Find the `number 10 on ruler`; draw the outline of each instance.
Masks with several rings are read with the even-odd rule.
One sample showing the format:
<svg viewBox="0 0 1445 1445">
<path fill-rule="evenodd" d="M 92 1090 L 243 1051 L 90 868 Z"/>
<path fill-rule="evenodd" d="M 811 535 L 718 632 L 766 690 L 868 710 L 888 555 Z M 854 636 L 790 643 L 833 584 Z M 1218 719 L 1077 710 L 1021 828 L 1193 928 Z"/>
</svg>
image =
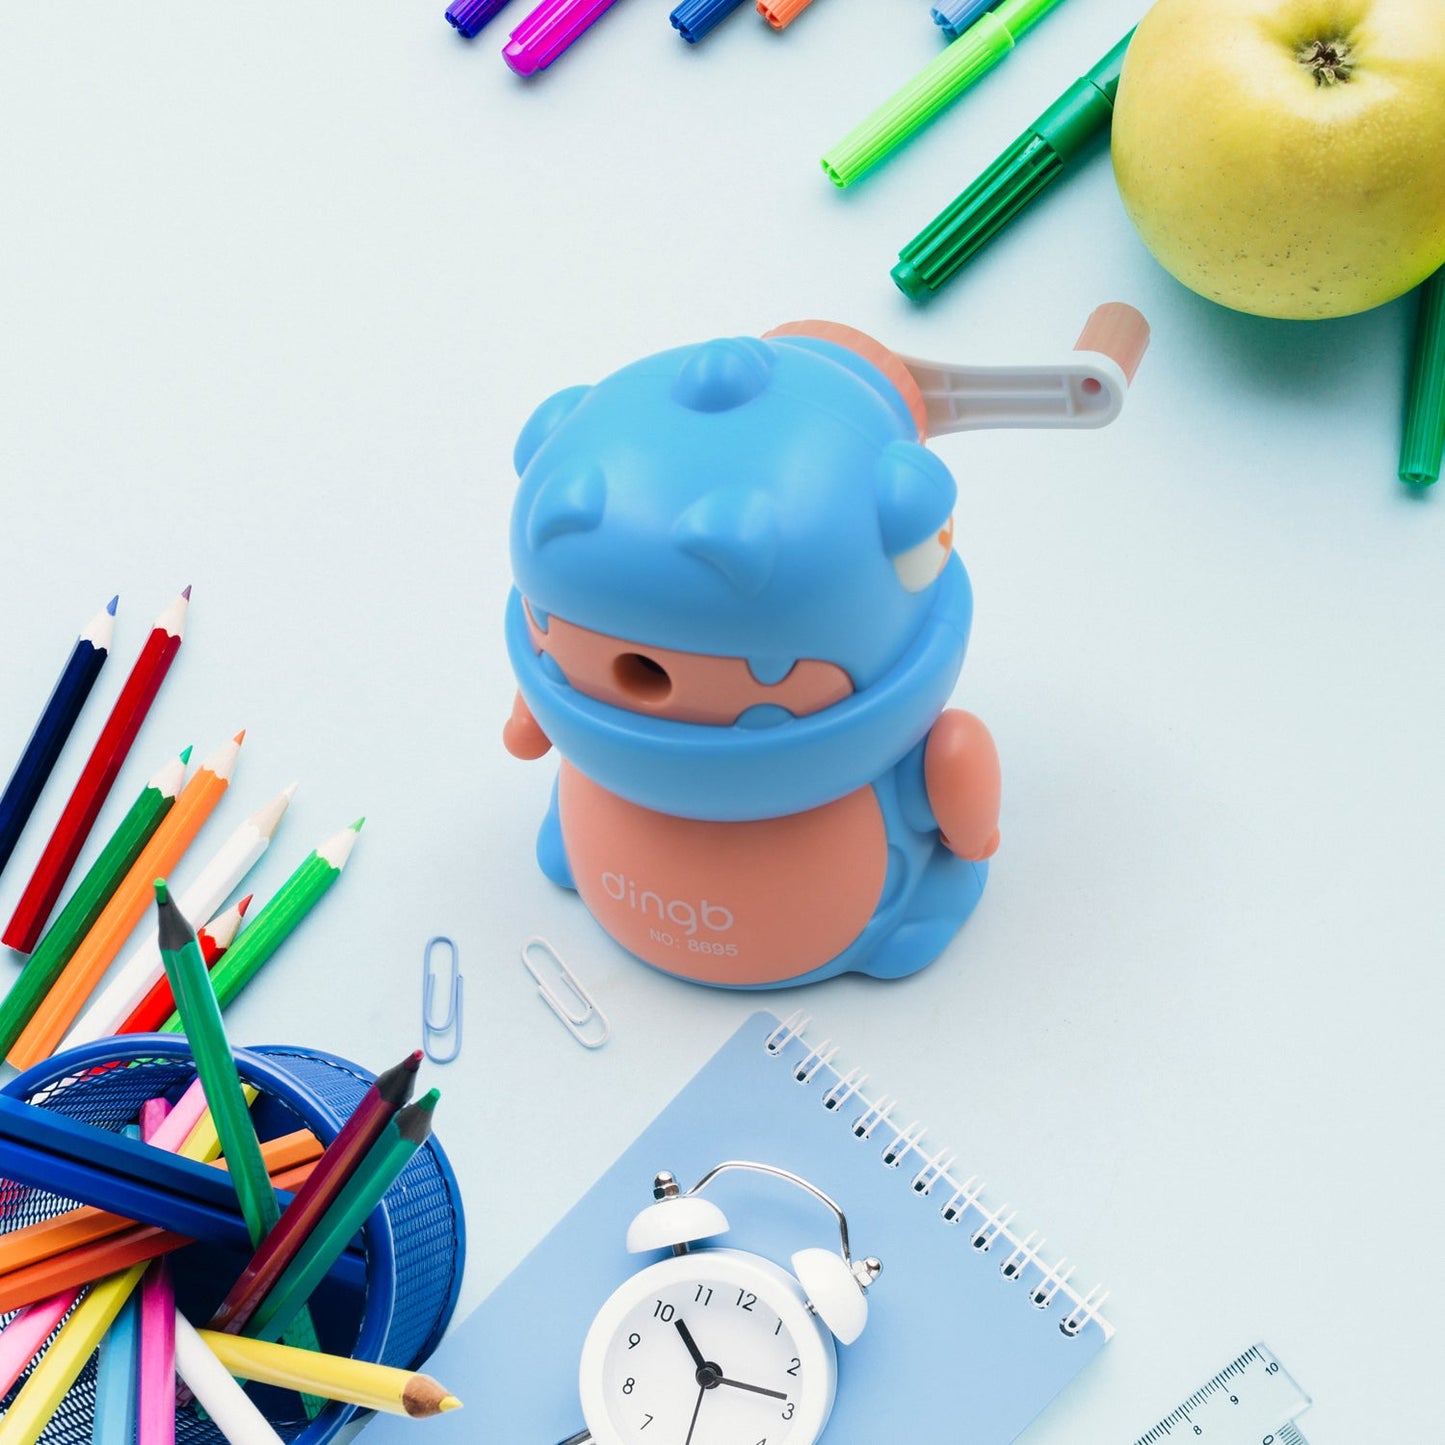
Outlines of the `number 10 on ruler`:
<svg viewBox="0 0 1445 1445">
<path fill-rule="evenodd" d="M 1262 1343 L 1251 1346 L 1137 1440 L 1134 1445 L 1157 1445 L 1168 1440 L 1204 1438 L 1216 1445 L 1307 1445 L 1305 1437 L 1293 1421 L 1312 1403 L 1268 1348 Z"/>
</svg>

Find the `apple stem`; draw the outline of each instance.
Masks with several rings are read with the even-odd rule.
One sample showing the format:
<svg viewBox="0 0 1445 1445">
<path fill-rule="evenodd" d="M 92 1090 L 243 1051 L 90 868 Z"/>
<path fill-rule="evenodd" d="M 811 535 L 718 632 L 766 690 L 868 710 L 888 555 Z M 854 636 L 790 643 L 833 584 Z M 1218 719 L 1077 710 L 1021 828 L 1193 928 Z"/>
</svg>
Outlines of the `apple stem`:
<svg viewBox="0 0 1445 1445">
<path fill-rule="evenodd" d="M 1351 48 L 1343 38 L 1335 38 L 1327 41 L 1316 40 L 1301 46 L 1297 53 L 1298 61 L 1311 70 L 1317 86 L 1348 82 L 1351 76 Z"/>
</svg>

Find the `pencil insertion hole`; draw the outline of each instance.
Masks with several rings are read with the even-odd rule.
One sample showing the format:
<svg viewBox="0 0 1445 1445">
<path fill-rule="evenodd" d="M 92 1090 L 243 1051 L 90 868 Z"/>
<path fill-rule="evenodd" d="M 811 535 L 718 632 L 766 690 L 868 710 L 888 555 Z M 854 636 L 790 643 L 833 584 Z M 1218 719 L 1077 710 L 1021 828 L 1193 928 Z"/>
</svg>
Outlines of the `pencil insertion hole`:
<svg viewBox="0 0 1445 1445">
<path fill-rule="evenodd" d="M 1100 380 L 1094 377 L 1086 377 L 1081 384 L 1082 391 L 1087 395 L 1094 396 L 1099 394 L 1103 391 L 1103 386 Z"/>
<path fill-rule="evenodd" d="M 672 690 L 671 680 L 666 670 L 653 659 L 639 653 L 624 653 L 617 657 L 613 666 L 614 680 L 623 693 L 639 701 L 656 703 L 665 700 Z"/>
</svg>

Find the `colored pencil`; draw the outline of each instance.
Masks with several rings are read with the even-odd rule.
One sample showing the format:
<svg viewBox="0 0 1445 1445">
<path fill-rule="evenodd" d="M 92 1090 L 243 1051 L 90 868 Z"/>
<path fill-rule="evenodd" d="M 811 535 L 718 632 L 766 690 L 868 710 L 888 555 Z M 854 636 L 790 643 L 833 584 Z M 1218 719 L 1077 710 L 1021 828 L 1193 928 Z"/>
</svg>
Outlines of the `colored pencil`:
<svg viewBox="0 0 1445 1445">
<path fill-rule="evenodd" d="M 119 1227 L 104 1237 L 0 1275 L 0 1314 L 50 1301 L 54 1296 L 68 1291 L 67 1309 L 79 1290 L 94 1279 L 136 1263 L 145 1263 L 196 1242 L 191 1235 L 118 1219 Z M 349 1288 L 361 1290 L 361 1256 L 350 1254 L 332 1277 Z M 272 1175 L 274 1185 L 284 1191 L 303 1185 L 314 1165 L 307 1164 Z"/>
<path fill-rule="evenodd" d="M 190 886 L 180 892 L 177 905 L 188 919 L 210 919 L 267 851 L 297 787 L 294 783 L 275 798 L 253 813 L 233 832 Z M 66 1036 L 62 1047 L 68 1048 L 116 1033 L 154 1030 L 174 1010 L 172 1003 L 160 1018 L 143 1029 L 121 1026 L 156 986 L 165 980 L 154 929 L 128 956 Z"/>
<path fill-rule="evenodd" d="M 82 630 L 0 798 L 0 875 L 5 869 L 108 655 L 118 598 L 114 598 Z"/>
<path fill-rule="evenodd" d="M 461 1402 L 434 1379 L 420 1373 L 341 1356 L 296 1350 L 288 1346 L 200 1329 L 199 1336 L 232 1375 L 255 1382 L 317 1394 L 370 1409 L 425 1418 L 461 1407 Z"/>
<path fill-rule="evenodd" d="M 165 1259 L 154 1260 L 143 1275 L 137 1295 L 126 1308 L 136 1310 L 136 1356 L 128 1383 L 133 1419 L 131 1433 L 118 1437 L 118 1445 L 130 1445 L 132 1439 L 151 1445 L 174 1445 L 175 1391 L 173 1352 L 173 1296 Z M 165 1119 L 172 1110 L 164 1099 L 148 1100 L 141 1110 L 141 1138 L 154 1147 Z M 98 1398 L 96 1416 L 100 1414 Z"/>
<path fill-rule="evenodd" d="M 110 1032 L 119 1035 L 157 1031 L 176 1008 L 169 980 L 162 974 L 126 1018 Z M 248 895 L 196 932 L 206 970 L 211 971 L 233 942 L 253 895 Z M 72 1047 L 68 1038 L 62 1048 Z M 87 1015 L 80 1022 L 86 1023 Z"/>
<path fill-rule="evenodd" d="M 251 1337 L 275 1341 L 300 1309 L 431 1132 L 433 1111 L 440 1093 L 434 1088 L 415 1103 L 407 1105 L 387 1122 L 381 1133 L 280 1279 L 252 1315 L 246 1330 Z"/>
<path fill-rule="evenodd" d="M 204 761 L 176 799 L 174 807 L 153 835 L 7 1055 L 8 1061 L 23 1070 L 52 1054 L 127 939 L 147 911 L 155 878 L 168 876 L 226 792 L 244 736 L 243 730 Z"/>
<path fill-rule="evenodd" d="M 0 1005 L 0 1056 L 13 1047 L 144 849 L 173 806 L 180 791 L 190 748 L 166 764 L 149 780 L 30 958 Z"/>
<path fill-rule="evenodd" d="M 282 1445 L 282 1441 L 259 1410 L 186 1318 L 178 1310 L 175 1315 L 176 1372 L 194 1394 L 215 1425 L 232 1445 Z"/>
<path fill-rule="evenodd" d="M 197 1162 L 172 1156 L 119 1134 L 0 1094 L 0 1171 L 7 1180 L 45 1190 L 78 1203 L 95 1205 L 144 1224 L 250 1252 L 254 1247 L 247 1224 L 237 1210 L 237 1187 L 227 1175 Z M 360 1254 L 350 1253 L 335 1276 L 349 1287 L 360 1287 L 365 1275 Z"/>
<path fill-rule="evenodd" d="M 419 1049 L 383 1074 L 372 1084 L 327 1149 L 306 1185 L 297 1193 L 277 1224 L 269 1233 L 210 1320 L 208 1329 L 235 1334 L 242 1330 L 258 1306 L 296 1256 L 390 1121 L 411 1097 L 423 1054 Z"/>
<path fill-rule="evenodd" d="M 78 1286 L 19 1308 L 19 1312 L 0 1332 L 0 1399 L 8 1393 L 72 1307 L 79 1293 Z"/>
<path fill-rule="evenodd" d="M 0 1276 L 117 1234 L 135 1226 L 129 1218 L 90 1206 L 82 1206 L 0 1235 Z M 302 1129 L 262 1143 L 262 1153 L 273 1182 L 283 1189 L 299 1187 L 293 1183 L 282 1184 L 282 1178 L 293 1179 L 300 1173 L 308 1177 L 323 1148 L 311 1131 Z M 216 1159 L 211 1167 L 225 1170 L 225 1159 Z"/>
<path fill-rule="evenodd" d="M 136 1286 L 145 1267 L 138 1264 L 94 1284 L 70 1316 L 31 1373 L 0 1422 L 0 1445 L 34 1445 L 45 1429 L 58 1406 Z"/>
<path fill-rule="evenodd" d="M 153 884 L 159 917 L 159 943 L 166 974 L 170 980 L 198 1072 L 253 1244 L 258 1244 L 279 1219 L 279 1210 L 250 1117 L 243 1088 L 194 932 L 170 896 L 166 883 L 159 879 Z"/>
<path fill-rule="evenodd" d="M 3 943 L 24 954 L 32 951 L 182 642 L 190 593 L 188 586 L 156 621 L 107 720 L 4 933 Z"/>
<path fill-rule="evenodd" d="M 133 1445 L 136 1440 L 137 1395 L 136 1383 L 140 1360 L 140 1300 L 134 1294 L 125 1303 L 100 1343 L 92 1418 L 92 1445 Z M 141 1439 L 150 1442 L 151 1436 L 141 1435 Z"/>
<path fill-rule="evenodd" d="M 216 968 L 211 980 L 220 1006 L 224 1010 L 341 874 L 364 822 L 364 817 L 319 845 L 282 885 L 243 932 Z M 164 1032 L 181 1032 L 179 1014 L 172 1014 L 163 1027 Z"/>
<path fill-rule="evenodd" d="M 787 27 L 813 0 L 757 0 L 756 9 L 773 29 L 780 30 Z"/>
</svg>

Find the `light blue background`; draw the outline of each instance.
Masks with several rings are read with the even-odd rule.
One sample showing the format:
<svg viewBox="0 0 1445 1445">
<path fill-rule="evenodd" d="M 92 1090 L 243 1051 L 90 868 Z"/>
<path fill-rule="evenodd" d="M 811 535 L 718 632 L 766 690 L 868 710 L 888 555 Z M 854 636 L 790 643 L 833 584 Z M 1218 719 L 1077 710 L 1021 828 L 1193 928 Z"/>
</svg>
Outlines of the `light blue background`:
<svg viewBox="0 0 1445 1445">
<path fill-rule="evenodd" d="M 1027 1435 L 1029 1445 L 1128 1442 L 1257 1337 L 1320 1399 L 1303 1423 L 1313 1445 L 1420 1436 L 1432 1416 L 1439 1187 L 1442 746 L 1442 499 L 1410 500 L 1393 481 L 1409 307 L 1309 327 L 1237 317 L 1185 293 L 1152 262 L 1129 228 L 1102 157 L 1068 181 L 927 310 L 911 307 L 886 277 L 897 248 L 1138 16 L 1138 0 L 1076 0 L 1042 22 L 996 72 L 889 166 L 846 195 L 825 184 L 816 156 L 938 48 L 923 0 L 821 0 L 781 37 L 744 12 L 692 52 L 669 29 L 662 0 L 623 0 L 582 45 L 532 85 L 514 80 L 496 55 L 525 0 L 468 47 L 427 3 L 10 8 L 0 18 L 0 137 L 6 218 L 0 248 L 0 770 L 18 754 L 76 628 L 117 589 L 123 594 L 116 652 L 0 891 L 6 917 L 151 619 L 186 581 L 196 585 L 190 635 L 84 860 L 164 756 L 251 729 L 231 793 L 187 868 L 292 777 L 303 787 L 255 883 L 267 895 L 316 842 L 365 811 L 368 825 L 338 889 L 229 1015 L 238 1042 L 304 1041 L 382 1068 L 418 1042 L 420 948 L 437 931 L 459 940 L 468 989 L 462 1059 L 423 1077 L 444 1090 L 440 1127 L 467 1190 L 473 1241 L 463 1309 L 499 1281 L 758 1001 L 674 983 L 624 958 L 531 860 L 554 764 L 514 762 L 498 741 L 512 692 L 502 644 L 511 442 L 538 400 L 656 349 L 814 314 L 853 323 L 907 353 L 971 361 L 1032 361 L 1066 351 L 1095 302 L 1123 298 L 1148 314 L 1155 339 L 1121 422 L 1099 434 L 996 432 L 938 442 L 961 483 L 957 541 L 977 591 L 974 639 L 957 697 L 994 729 L 1006 769 L 1002 846 L 981 908 L 943 961 L 904 984 L 847 979 L 768 1007 L 804 1006 L 876 1083 L 1079 1264 L 1078 1284 L 1107 1279 L 1118 1338 Z M 576 1048 L 535 996 L 516 951 L 535 932 L 548 934 L 608 1008 L 616 1037 L 598 1056 Z"/>
</svg>

